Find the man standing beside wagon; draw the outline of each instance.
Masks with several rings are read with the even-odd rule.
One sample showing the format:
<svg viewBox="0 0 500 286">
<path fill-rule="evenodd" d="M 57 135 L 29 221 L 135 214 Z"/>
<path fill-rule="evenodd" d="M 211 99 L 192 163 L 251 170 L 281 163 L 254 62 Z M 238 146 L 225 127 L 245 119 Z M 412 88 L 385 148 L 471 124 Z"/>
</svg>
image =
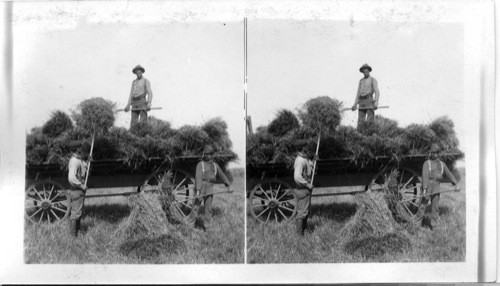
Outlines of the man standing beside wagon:
<svg viewBox="0 0 500 286">
<path fill-rule="evenodd" d="M 441 182 L 444 174 L 450 180 L 454 187 L 454 190 L 458 192 L 460 190 L 457 186 L 458 182 L 445 163 L 441 161 L 439 157 L 441 149 L 436 143 L 431 145 L 429 159 L 424 162 L 422 170 L 422 181 L 423 195 L 422 202 L 415 216 L 415 222 L 431 229 L 432 231 L 436 226 L 439 219 L 439 206 L 441 187 Z M 424 218 L 428 201 L 428 195 L 430 195 L 431 209 L 430 220 L 426 223 L 424 222 Z"/>
<path fill-rule="evenodd" d="M 303 236 L 307 227 L 307 223 L 309 215 L 309 209 L 311 202 L 311 198 L 313 187 L 311 180 L 313 169 L 313 162 L 309 159 L 312 155 L 307 141 L 303 140 L 299 140 L 294 144 L 299 151 L 294 163 L 294 180 L 296 184 L 296 189 L 293 189 L 298 200 L 297 203 L 296 228 L 296 234 Z"/>
</svg>

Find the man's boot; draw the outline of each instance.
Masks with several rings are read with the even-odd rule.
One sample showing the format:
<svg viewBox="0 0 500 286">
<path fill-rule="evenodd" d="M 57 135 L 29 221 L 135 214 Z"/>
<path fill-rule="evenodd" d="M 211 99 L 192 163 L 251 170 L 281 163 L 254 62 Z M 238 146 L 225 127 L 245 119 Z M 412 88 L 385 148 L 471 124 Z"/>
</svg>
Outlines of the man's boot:
<svg viewBox="0 0 500 286">
<path fill-rule="evenodd" d="M 79 218 L 76 220 L 75 235 L 76 236 L 77 236 L 79 231 L 81 227 L 81 218 Z"/>
<path fill-rule="evenodd" d="M 302 234 L 304 234 L 307 228 L 308 224 L 307 225 L 308 218 L 307 216 L 303 218 L 302 221 L 302 227 L 301 225 L 302 229 Z"/>
<path fill-rule="evenodd" d="M 303 234 L 303 219 L 301 218 L 297 219 L 296 220 L 296 232 L 297 234 L 302 236 Z"/>
<path fill-rule="evenodd" d="M 70 236 L 75 237 L 77 237 L 77 232 L 76 227 L 77 229 L 77 223 L 75 219 L 69 219 L 68 222 L 69 228 L 69 232 Z"/>
</svg>

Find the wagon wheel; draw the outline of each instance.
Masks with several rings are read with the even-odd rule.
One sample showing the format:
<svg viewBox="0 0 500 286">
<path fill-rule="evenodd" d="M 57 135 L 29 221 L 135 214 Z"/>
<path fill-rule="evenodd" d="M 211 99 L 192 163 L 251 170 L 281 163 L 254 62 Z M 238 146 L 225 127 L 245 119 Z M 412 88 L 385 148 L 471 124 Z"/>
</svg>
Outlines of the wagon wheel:
<svg viewBox="0 0 500 286">
<path fill-rule="evenodd" d="M 280 180 L 273 179 L 269 180 L 266 180 L 258 184 L 253 188 L 249 197 L 249 207 L 251 215 L 256 219 L 263 222 L 271 222 L 269 221 L 282 222 L 291 219 L 296 215 L 297 211 L 296 207 L 297 203 L 297 198 L 291 186 Z"/>
<path fill-rule="evenodd" d="M 418 173 L 412 169 L 406 168 L 394 168 L 376 175 L 372 180 L 369 186 L 369 189 L 374 190 L 381 190 L 386 191 L 390 194 L 392 194 L 396 201 L 394 207 L 397 214 L 402 218 L 408 221 L 413 220 L 422 202 L 422 180 Z"/>
<path fill-rule="evenodd" d="M 63 186 L 57 182 L 50 180 L 42 180 L 34 183 L 28 187 L 25 193 L 25 214 L 26 218 L 35 223 L 55 223 L 65 219 L 69 214 L 70 203 L 67 194 L 67 192 Z"/>
<path fill-rule="evenodd" d="M 178 215 L 184 220 L 191 213 L 194 202 L 194 178 L 189 173 L 179 170 L 160 169 L 149 175 L 143 184 L 139 189 L 141 191 L 160 191 L 160 184 L 164 177 L 169 179 L 172 190 L 172 194 L 174 197 L 173 208 Z"/>
</svg>

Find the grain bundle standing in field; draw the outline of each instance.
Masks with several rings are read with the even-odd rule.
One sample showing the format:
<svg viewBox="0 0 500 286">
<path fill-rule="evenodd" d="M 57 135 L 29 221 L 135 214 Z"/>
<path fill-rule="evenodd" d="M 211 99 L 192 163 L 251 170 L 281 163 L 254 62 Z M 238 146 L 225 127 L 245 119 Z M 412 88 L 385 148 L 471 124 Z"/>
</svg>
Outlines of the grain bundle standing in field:
<svg viewBox="0 0 500 286">
<path fill-rule="evenodd" d="M 129 203 L 133 209 L 128 218 L 121 222 L 116 231 L 115 236 L 119 239 L 115 242 L 118 252 L 123 255 L 136 257 L 146 261 L 154 261 L 159 255 L 172 255 L 178 253 L 183 250 L 185 246 L 180 233 L 174 226 L 179 223 L 172 213 L 174 201 L 170 180 L 171 174 L 167 172 L 163 177 L 158 191 L 152 192 L 143 192 L 129 197 Z"/>
<path fill-rule="evenodd" d="M 357 207 L 356 213 L 352 219 L 349 220 L 338 234 L 336 241 L 342 250 L 352 255 L 359 255 L 368 258 L 377 257 L 386 254 L 400 253 L 411 246 L 410 241 L 402 227 L 398 225 L 394 219 L 395 212 L 391 212 L 389 206 L 393 204 L 394 196 L 397 196 L 397 172 L 392 172 L 389 176 L 388 181 L 384 186 L 383 192 L 370 191 L 355 195 L 354 199 Z"/>
<path fill-rule="evenodd" d="M 126 104 L 125 111 L 128 112 L 132 106 L 131 121 L 131 127 L 138 122 L 139 118 L 141 122 L 145 122 L 147 119 L 147 113 L 151 108 L 153 94 L 149 80 L 142 76 L 145 70 L 142 66 L 138 65 L 131 71 L 136 75 L 136 79 L 132 83 L 131 89 L 127 105 Z"/>
</svg>

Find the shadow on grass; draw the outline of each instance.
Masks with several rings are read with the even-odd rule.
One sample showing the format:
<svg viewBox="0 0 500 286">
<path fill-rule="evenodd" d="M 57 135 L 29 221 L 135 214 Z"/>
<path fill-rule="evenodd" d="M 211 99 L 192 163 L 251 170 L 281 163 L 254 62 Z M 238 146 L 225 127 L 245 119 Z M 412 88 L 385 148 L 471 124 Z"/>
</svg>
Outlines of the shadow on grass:
<svg viewBox="0 0 500 286">
<path fill-rule="evenodd" d="M 440 216 L 447 215 L 451 214 L 450 213 L 450 208 L 447 206 L 439 206 L 439 212 Z"/>
<path fill-rule="evenodd" d="M 218 207 L 212 207 L 212 215 L 213 217 L 218 216 L 219 216 L 224 212 Z M 205 213 L 205 209 L 203 205 L 201 208 L 200 206 L 200 210 L 199 213 L 202 217 Z"/>
<path fill-rule="evenodd" d="M 353 216 L 356 212 L 356 205 L 348 203 L 330 203 L 332 204 L 311 205 L 310 212 L 310 216 L 317 216 L 332 220 L 336 222 L 343 222 L 347 220 Z"/>
<path fill-rule="evenodd" d="M 104 204 L 102 205 L 96 205 L 84 206 L 84 212 L 85 216 L 94 218 L 111 223 L 115 223 L 126 217 L 130 216 L 131 209 L 128 205 L 118 204 Z"/>
</svg>

